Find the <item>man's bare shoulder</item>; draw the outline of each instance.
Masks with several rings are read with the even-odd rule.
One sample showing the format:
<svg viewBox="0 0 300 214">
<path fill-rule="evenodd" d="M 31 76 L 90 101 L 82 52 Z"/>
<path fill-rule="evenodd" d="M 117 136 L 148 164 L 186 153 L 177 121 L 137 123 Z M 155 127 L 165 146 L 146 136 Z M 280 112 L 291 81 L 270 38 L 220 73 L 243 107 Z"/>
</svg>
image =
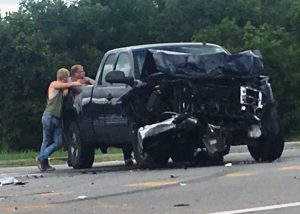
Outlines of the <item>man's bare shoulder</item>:
<svg viewBox="0 0 300 214">
<path fill-rule="evenodd" d="M 55 88 L 55 84 L 56 85 L 58 81 L 52 81 L 49 86 L 49 88 Z"/>
</svg>

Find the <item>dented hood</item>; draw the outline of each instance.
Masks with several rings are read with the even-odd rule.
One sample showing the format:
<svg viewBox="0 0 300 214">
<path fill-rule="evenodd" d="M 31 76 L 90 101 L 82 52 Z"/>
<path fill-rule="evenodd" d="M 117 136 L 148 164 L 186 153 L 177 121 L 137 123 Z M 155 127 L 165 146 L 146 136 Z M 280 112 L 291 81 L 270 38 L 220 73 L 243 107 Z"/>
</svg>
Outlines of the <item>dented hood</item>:
<svg viewBox="0 0 300 214">
<path fill-rule="evenodd" d="M 259 51 L 252 51 L 250 50 L 231 55 L 231 54 L 223 52 L 219 53 L 195 55 L 196 54 L 160 50 L 148 49 L 146 55 L 141 75 L 141 79 L 146 79 L 149 75 L 160 72 L 165 74 L 177 76 L 177 75 L 198 78 L 221 78 L 227 76 L 257 76 L 262 74 L 263 66 L 261 55 Z"/>
</svg>

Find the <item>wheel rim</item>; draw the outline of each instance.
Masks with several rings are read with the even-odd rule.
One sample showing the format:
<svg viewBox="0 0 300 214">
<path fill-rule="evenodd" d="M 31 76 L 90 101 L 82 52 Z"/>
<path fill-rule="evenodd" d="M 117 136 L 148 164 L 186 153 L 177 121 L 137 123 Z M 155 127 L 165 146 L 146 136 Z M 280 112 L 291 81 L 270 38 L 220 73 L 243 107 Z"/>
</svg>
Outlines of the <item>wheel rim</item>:
<svg viewBox="0 0 300 214">
<path fill-rule="evenodd" d="M 71 138 L 70 151 L 72 156 L 76 158 L 78 157 L 79 153 L 77 142 L 77 138 L 78 140 L 76 133 L 73 132 Z"/>
</svg>

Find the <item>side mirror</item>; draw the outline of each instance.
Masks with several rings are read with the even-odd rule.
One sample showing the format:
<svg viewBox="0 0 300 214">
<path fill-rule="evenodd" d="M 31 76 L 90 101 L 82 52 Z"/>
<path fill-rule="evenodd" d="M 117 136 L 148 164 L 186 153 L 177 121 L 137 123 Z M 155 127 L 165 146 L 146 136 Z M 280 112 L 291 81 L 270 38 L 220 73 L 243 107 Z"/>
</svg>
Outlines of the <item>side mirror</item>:
<svg viewBox="0 0 300 214">
<path fill-rule="evenodd" d="M 126 77 L 124 73 L 125 72 L 119 71 L 112 71 L 108 73 L 107 74 L 105 77 L 106 82 L 108 82 L 112 84 L 113 83 L 122 83 L 127 84 L 131 86 L 133 86 L 134 82 L 134 79 L 131 77 Z"/>
</svg>

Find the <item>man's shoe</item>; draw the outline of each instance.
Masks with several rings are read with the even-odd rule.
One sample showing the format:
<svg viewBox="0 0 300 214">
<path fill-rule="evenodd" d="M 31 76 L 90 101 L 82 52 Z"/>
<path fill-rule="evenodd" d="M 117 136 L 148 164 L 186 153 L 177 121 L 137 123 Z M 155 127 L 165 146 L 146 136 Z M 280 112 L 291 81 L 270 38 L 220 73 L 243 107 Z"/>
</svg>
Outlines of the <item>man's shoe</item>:
<svg viewBox="0 0 300 214">
<path fill-rule="evenodd" d="M 45 161 L 42 160 L 42 162 L 37 156 L 36 158 L 37 166 L 40 171 L 42 172 L 46 171 L 46 168 Z"/>
<path fill-rule="evenodd" d="M 49 161 L 47 158 L 45 161 L 45 165 L 46 171 L 52 171 L 56 170 L 54 167 L 50 166 Z"/>
</svg>

